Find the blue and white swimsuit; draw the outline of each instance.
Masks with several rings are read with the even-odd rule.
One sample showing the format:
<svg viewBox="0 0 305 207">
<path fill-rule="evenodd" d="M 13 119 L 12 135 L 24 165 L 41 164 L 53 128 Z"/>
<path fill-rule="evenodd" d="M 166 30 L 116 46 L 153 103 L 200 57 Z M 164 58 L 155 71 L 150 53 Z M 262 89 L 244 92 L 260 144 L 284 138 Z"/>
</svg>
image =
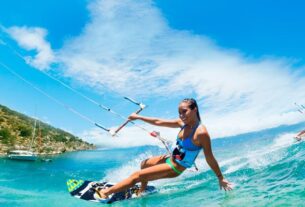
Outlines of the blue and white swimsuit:
<svg viewBox="0 0 305 207">
<path fill-rule="evenodd" d="M 199 124 L 193 129 L 193 130 L 190 135 L 182 140 L 179 138 L 179 134 L 178 132 L 177 139 L 176 148 L 173 150 L 172 155 L 174 160 L 180 165 L 186 168 L 191 168 L 195 161 L 202 147 L 197 146 L 192 143 L 192 139 L 195 132 Z M 186 125 L 185 125 L 181 128 L 180 132 L 184 129 Z"/>
</svg>

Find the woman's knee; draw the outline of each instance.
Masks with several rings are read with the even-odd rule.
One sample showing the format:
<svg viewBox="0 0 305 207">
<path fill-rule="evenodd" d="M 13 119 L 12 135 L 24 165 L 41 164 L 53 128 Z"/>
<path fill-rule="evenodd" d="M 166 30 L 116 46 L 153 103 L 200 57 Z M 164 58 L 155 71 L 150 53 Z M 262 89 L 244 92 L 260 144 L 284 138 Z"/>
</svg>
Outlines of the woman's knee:
<svg viewBox="0 0 305 207">
<path fill-rule="evenodd" d="M 130 176 L 132 183 L 133 184 L 135 184 L 144 180 L 141 180 L 141 176 L 140 171 L 138 171 L 134 173 Z"/>
<path fill-rule="evenodd" d="M 143 160 L 140 165 L 141 169 L 143 169 L 147 167 L 147 161 L 148 159 L 144 160 Z"/>
</svg>

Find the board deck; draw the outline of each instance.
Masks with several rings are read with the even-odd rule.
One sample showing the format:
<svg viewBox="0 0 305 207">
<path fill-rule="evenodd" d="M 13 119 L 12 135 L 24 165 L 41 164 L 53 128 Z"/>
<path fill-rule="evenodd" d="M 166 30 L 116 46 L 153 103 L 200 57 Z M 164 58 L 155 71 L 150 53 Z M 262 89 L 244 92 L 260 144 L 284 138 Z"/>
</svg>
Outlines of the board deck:
<svg viewBox="0 0 305 207">
<path fill-rule="evenodd" d="M 138 198 L 137 193 L 140 187 L 139 185 L 135 185 L 135 186 L 122 192 L 115 193 L 109 196 L 109 199 L 105 200 L 103 200 L 96 198 L 96 193 L 95 189 L 98 188 L 105 189 L 103 188 L 108 188 L 115 185 L 107 182 L 98 182 L 94 181 L 82 180 L 69 179 L 67 182 L 68 191 L 73 197 L 89 201 L 109 204 L 118 201 L 130 199 L 134 198 Z M 146 191 L 145 189 L 145 194 L 150 194 L 156 192 L 156 188 L 153 186 L 147 186 Z"/>
</svg>

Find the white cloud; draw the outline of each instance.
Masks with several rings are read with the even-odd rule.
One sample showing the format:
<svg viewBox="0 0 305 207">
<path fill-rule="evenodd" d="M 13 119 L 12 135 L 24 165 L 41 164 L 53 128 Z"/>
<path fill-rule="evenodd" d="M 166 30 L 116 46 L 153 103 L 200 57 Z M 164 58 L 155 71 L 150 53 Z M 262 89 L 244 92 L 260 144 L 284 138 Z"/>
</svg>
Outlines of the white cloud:
<svg viewBox="0 0 305 207">
<path fill-rule="evenodd" d="M 96 89 L 107 88 L 120 94 L 144 97 L 155 97 L 166 96 L 170 102 L 180 97 L 188 96 L 195 94 L 199 102 L 203 119 L 213 137 L 226 136 L 259 130 L 284 124 L 291 124 L 299 122 L 304 119 L 294 108 L 293 102 L 305 103 L 305 86 L 304 67 L 294 68 L 292 59 L 274 58 L 249 59 L 239 52 L 219 47 L 208 37 L 174 29 L 169 26 L 159 10 L 152 1 L 118 0 L 99 0 L 89 4 L 91 19 L 83 29 L 81 34 L 68 40 L 56 54 L 56 59 L 61 66 L 66 76 L 73 78 L 86 85 Z M 38 28 L 10 28 L 10 32 L 22 47 L 38 50 L 38 55 L 32 60 L 32 64 L 40 68 L 46 68 L 54 59 L 50 45 L 44 41 L 46 31 Z M 100 145 L 125 144 L 139 143 L 147 144 L 147 140 L 140 141 L 138 131 L 130 127 L 123 141 L 118 142 L 111 140 L 107 141 L 95 131 L 86 132 L 83 137 L 101 137 Z M 177 111 L 177 108 L 169 108 L 165 110 Z M 162 117 L 162 111 L 157 115 Z"/>
<path fill-rule="evenodd" d="M 195 93 L 203 110 L 203 117 L 211 132 L 212 136 L 226 136 L 273 127 L 283 124 L 292 124 L 301 121 L 303 117 L 296 113 L 293 105 L 294 101 L 305 101 L 305 92 L 302 88 L 305 83 L 304 77 L 300 76 L 305 68 L 299 68 L 296 72 L 291 60 L 276 58 L 264 58 L 257 60 L 251 60 L 237 52 L 218 47 L 208 37 L 196 35 L 186 31 L 180 31 L 170 28 L 160 12 L 151 1 L 134 1 L 130 0 L 118 1 L 103 0 L 92 3 L 89 7 L 92 18 L 83 31 L 81 35 L 68 41 L 59 53 L 62 63 L 66 69 L 66 74 L 75 78 L 84 83 L 97 88 L 109 87 L 118 93 L 148 96 L 164 96 L 173 97 L 168 100 L 178 97 Z"/>
<path fill-rule="evenodd" d="M 41 70 L 48 69 L 53 62 L 55 61 L 55 57 L 51 48 L 50 44 L 45 40 L 47 33 L 46 29 L 35 27 L 18 27 L 14 26 L 7 29 L 5 29 L 7 33 L 9 33 L 13 39 L 15 39 L 21 47 L 27 50 L 34 50 L 38 53 L 34 57 L 28 56 L 24 58 L 27 62 L 27 63 Z"/>
</svg>

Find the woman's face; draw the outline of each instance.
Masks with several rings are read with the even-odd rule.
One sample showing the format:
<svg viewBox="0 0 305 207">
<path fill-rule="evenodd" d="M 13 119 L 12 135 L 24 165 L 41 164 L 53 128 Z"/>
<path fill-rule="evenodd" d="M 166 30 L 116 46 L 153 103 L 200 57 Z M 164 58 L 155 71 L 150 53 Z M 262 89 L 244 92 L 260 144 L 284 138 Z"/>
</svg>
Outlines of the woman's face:
<svg viewBox="0 0 305 207">
<path fill-rule="evenodd" d="M 191 123 L 195 118 L 196 120 L 196 108 L 192 110 L 193 109 L 190 109 L 189 105 L 191 105 L 187 102 L 181 102 L 178 109 L 180 119 L 186 124 Z"/>
</svg>

